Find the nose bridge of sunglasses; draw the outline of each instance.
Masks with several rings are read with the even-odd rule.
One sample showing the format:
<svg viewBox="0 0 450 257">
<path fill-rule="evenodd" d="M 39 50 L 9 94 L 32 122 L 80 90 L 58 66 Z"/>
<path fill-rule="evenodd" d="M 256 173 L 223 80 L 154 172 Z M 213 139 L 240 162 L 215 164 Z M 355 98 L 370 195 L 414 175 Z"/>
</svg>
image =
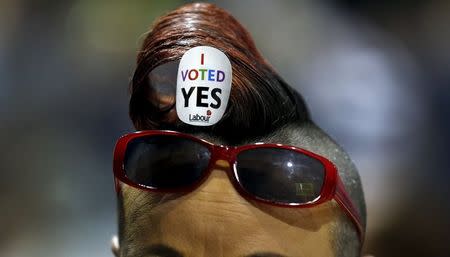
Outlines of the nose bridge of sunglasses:
<svg viewBox="0 0 450 257">
<path fill-rule="evenodd" d="M 213 163 L 214 167 L 220 169 L 224 170 L 228 170 L 231 166 L 230 161 L 232 153 L 231 150 L 234 148 L 229 146 L 223 145 L 215 145 L 213 151 Z"/>
<path fill-rule="evenodd" d="M 220 160 L 227 163 L 229 168 L 229 160 L 231 159 L 233 147 L 222 145 L 215 145 L 213 150 L 214 152 L 214 157 L 216 165 L 219 165 L 219 166 L 224 165 L 222 162 L 219 162 L 219 164 L 217 164 L 217 161 Z"/>
</svg>

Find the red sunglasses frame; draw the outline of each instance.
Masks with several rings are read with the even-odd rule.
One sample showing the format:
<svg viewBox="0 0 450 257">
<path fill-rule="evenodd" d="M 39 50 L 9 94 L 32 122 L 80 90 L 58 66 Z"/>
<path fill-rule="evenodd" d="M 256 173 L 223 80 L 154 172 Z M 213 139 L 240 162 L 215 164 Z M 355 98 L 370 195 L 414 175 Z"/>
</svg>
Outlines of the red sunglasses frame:
<svg viewBox="0 0 450 257">
<path fill-rule="evenodd" d="M 147 191 L 172 193 L 191 192 L 206 180 L 214 168 L 218 166 L 217 161 L 223 160 L 228 162 L 232 168 L 228 167 L 226 172 L 235 189 L 245 198 L 270 205 L 282 207 L 307 208 L 312 207 L 330 200 L 335 199 L 354 224 L 357 230 L 361 244 L 365 238 L 360 216 L 351 200 L 346 190 L 334 164 L 327 159 L 310 151 L 296 147 L 287 145 L 258 143 L 236 147 L 213 144 L 207 141 L 188 134 L 174 131 L 149 130 L 147 131 L 138 131 L 123 136 L 119 138 L 115 146 L 113 166 L 114 178 L 116 193 L 120 192 L 120 181 L 130 186 Z M 325 169 L 324 183 L 319 196 L 315 199 L 306 203 L 283 203 L 266 200 L 253 195 L 245 190 L 241 185 L 237 175 L 236 162 L 236 158 L 239 153 L 243 151 L 256 148 L 275 148 L 291 150 L 313 158 L 321 162 Z M 170 189 L 160 189 L 139 184 L 132 181 L 126 176 L 123 163 L 128 143 L 132 140 L 137 138 L 154 135 L 169 135 L 192 140 L 199 143 L 208 148 L 211 154 L 211 158 L 206 170 L 199 181 L 189 186 Z M 221 170 L 224 167 L 220 166 Z"/>
</svg>

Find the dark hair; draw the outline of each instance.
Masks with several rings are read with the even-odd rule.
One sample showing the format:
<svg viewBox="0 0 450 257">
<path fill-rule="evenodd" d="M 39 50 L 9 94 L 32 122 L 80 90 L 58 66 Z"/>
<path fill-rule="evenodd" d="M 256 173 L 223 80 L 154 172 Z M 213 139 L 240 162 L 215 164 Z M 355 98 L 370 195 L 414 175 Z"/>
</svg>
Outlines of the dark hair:
<svg viewBox="0 0 450 257">
<path fill-rule="evenodd" d="M 183 131 L 207 132 L 220 137 L 230 142 L 235 142 L 264 135 L 290 122 L 297 121 L 304 121 L 309 119 L 308 112 L 301 96 L 287 85 L 283 80 L 264 59 L 257 50 L 251 37 L 244 27 L 228 13 L 212 4 L 200 3 L 184 5 L 157 20 L 150 33 L 146 36 L 137 58 L 137 66 L 130 87 L 131 94 L 130 105 L 130 116 L 136 129 L 140 130 L 151 129 L 171 129 Z M 196 127 L 185 124 L 178 119 L 175 110 L 176 65 L 169 65 L 177 62 L 188 49 L 201 45 L 212 46 L 224 52 L 231 61 L 233 71 L 232 85 L 229 103 L 223 118 L 219 123 L 209 127 Z M 172 73 L 168 75 L 159 74 L 158 68 L 165 65 L 171 66 Z M 166 76 L 173 76 L 167 81 L 163 81 Z"/>
</svg>

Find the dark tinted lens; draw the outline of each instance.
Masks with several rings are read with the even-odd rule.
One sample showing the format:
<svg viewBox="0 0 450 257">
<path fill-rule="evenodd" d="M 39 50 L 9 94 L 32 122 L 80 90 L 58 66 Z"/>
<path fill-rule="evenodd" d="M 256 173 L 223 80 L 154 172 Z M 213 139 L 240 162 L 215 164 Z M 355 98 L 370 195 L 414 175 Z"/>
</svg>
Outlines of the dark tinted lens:
<svg viewBox="0 0 450 257">
<path fill-rule="evenodd" d="M 162 189 L 165 188 L 176 188 L 191 185 L 198 180 L 206 169 L 210 159 L 210 152 L 206 147 L 199 143 L 188 139 L 167 135 L 151 136 L 137 138 L 128 143 L 124 160 L 124 167 L 127 177 L 134 182 L 143 185 Z"/>
<path fill-rule="evenodd" d="M 304 203 L 309 202 L 317 198 L 320 194 L 324 180 L 324 168 L 320 161 L 297 152 L 285 149 L 269 148 L 257 148 L 255 149 L 247 150 L 240 153 L 237 158 L 237 172 L 240 183 L 248 192 L 260 198 L 280 203 Z"/>
</svg>

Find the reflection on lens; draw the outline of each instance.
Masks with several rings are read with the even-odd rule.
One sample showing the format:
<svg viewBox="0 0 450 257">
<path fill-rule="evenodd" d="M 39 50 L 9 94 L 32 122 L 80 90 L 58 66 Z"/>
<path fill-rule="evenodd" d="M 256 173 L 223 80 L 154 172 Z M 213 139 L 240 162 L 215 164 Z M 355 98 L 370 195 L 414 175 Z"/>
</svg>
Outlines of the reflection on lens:
<svg viewBox="0 0 450 257">
<path fill-rule="evenodd" d="M 324 167 L 321 162 L 313 158 L 292 150 L 275 148 L 256 148 L 241 152 L 237 157 L 237 173 L 240 183 L 245 190 L 261 199 L 267 200 L 280 203 L 306 203 L 315 200 L 320 194 L 323 185 L 325 172 Z"/>
<path fill-rule="evenodd" d="M 211 155 L 208 148 L 199 143 L 191 140 L 169 135 L 157 135 L 137 138 L 128 143 L 124 160 L 124 167 L 127 177 L 132 181 L 139 184 L 160 189 L 177 188 L 191 185 L 200 179 L 201 175 L 207 168 Z"/>
</svg>

